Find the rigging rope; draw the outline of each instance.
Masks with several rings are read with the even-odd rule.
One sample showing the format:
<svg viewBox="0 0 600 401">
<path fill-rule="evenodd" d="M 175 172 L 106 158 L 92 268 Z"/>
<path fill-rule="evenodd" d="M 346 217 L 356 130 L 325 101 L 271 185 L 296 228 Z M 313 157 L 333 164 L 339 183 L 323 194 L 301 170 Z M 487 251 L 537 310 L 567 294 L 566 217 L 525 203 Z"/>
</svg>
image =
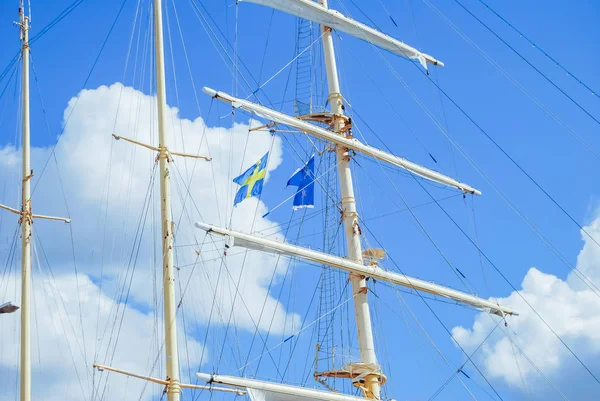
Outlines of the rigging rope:
<svg viewBox="0 0 600 401">
<path fill-rule="evenodd" d="M 560 68 L 579 83 L 581 85 L 591 92 L 592 96 L 598 97 L 598 92 L 592 89 L 560 63 L 546 52 L 508 21 L 499 14 L 492 8 L 486 3 L 482 0 L 477 0 L 482 4 L 497 17 L 501 20 L 513 30 L 517 33 L 536 49 L 540 51 L 543 55 L 553 62 Z"/>
<path fill-rule="evenodd" d="M 550 117 L 568 133 L 579 142 L 593 155 L 598 159 L 600 159 L 600 155 L 593 146 L 568 126 L 553 112 L 541 101 L 535 97 L 526 89 L 492 58 L 487 53 L 465 34 L 449 19 L 437 8 L 432 3 L 427 0 L 421 0 L 435 12 L 464 40 L 473 47 L 495 68 L 507 79 L 513 84 L 546 114 Z"/>
<path fill-rule="evenodd" d="M 527 225 L 542 241 L 547 246 L 554 252 L 564 264 L 572 268 L 585 285 L 592 289 L 600 298 L 600 289 L 589 279 L 574 265 L 541 233 L 537 227 L 526 218 L 522 213 L 506 196 L 495 184 L 490 178 L 440 124 L 425 105 L 410 88 L 393 67 L 383 56 L 379 50 L 375 48 L 381 58 L 386 64 L 396 78 L 409 93 L 430 119 L 438 129 L 451 143 L 467 161 L 501 198 Z M 486 136 L 494 143 L 492 139 L 482 127 L 468 114 L 440 87 L 438 87 L 443 94 Z M 408 174 L 419 182 L 420 179 L 412 174 Z M 427 76 L 434 85 L 437 84 Z"/>
<path fill-rule="evenodd" d="M 528 65 L 542 77 L 556 89 L 568 99 L 582 111 L 595 122 L 600 125 L 600 121 L 595 117 L 585 108 L 568 94 L 546 75 L 536 67 L 526 58 L 513 47 L 503 39 L 493 30 L 461 3 L 459 0 L 454 0 L 457 4 L 491 33 L 512 51 Z"/>
</svg>

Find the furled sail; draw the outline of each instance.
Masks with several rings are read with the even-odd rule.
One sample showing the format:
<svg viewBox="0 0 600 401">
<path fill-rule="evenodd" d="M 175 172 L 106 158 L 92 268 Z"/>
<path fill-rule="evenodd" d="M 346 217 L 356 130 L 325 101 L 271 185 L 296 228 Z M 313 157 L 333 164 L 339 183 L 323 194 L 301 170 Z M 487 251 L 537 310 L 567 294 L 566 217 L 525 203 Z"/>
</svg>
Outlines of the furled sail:
<svg viewBox="0 0 600 401">
<path fill-rule="evenodd" d="M 235 231 L 197 222 L 195 226 L 211 234 L 215 234 L 233 238 L 233 246 L 239 246 L 257 249 L 267 252 L 274 252 L 290 256 L 296 256 L 319 264 L 323 264 L 360 275 L 444 297 L 481 309 L 500 316 L 507 315 L 518 315 L 511 308 L 505 307 L 485 299 L 423 280 L 385 270 L 374 265 L 367 266 L 344 258 L 285 243 Z"/>
<path fill-rule="evenodd" d="M 354 138 L 347 138 L 299 119 L 243 99 L 236 98 L 226 93 L 214 90 L 210 88 L 204 87 L 203 90 L 206 94 L 225 102 L 231 103 L 233 107 L 242 109 L 263 118 L 292 127 L 317 137 L 333 143 L 378 159 L 409 171 L 415 174 L 434 182 L 456 188 L 464 192 L 481 196 L 481 192 L 467 184 L 459 182 L 449 177 L 402 158 L 376 148 L 371 146 L 366 145 Z"/>
<path fill-rule="evenodd" d="M 323 26 L 326 26 L 356 37 L 398 55 L 408 58 L 418 60 L 425 69 L 427 63 L 441 66 L 445 65 L 433 57 L 423 53 L 416 49 L 396 39 L 377 30 L 343 15 L 338 11 L 326 8 L 316 2 L 309 0 L 243 0 L 250 2 L 270 7 L 301 18 L 313 21 Z"/>
<path fill-rule="evenodd" d="M 289 385 L 239 377 L 213 374 L 197 373 L 198 379 L 209 384 L 216 383 L 223 385 L 247 389 L 252 401 L 307 401 L 311 400 L 332 401 L 364 401 L 364 398 L 326 391 Z"/>
</svg>

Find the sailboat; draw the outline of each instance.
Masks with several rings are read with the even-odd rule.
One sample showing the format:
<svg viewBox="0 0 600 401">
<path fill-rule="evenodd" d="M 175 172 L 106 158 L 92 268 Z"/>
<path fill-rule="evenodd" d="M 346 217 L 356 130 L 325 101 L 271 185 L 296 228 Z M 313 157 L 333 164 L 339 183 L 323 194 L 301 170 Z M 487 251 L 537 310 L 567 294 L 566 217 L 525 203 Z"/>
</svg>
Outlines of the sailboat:
<svg viewBox="0 0 600 401">
<path fill-rule="evenodd" d="M 160 379 L 122 370 L 117 367 L 95 364 L 95 368 L 139 378 L 163 385 L 169 401 L 179 401 L 183 388 L 248 394 L 253 401 L 300 400 L 306 399 L 330 401 L 356 401 L 360 399 L 382 399 L 382 388 L 388 380 L 377 360 L 369 301 L 369 280 L 385 282 L 445 298 L 503 317 L 518 314 L 513 309 L 448 287 L 387 270 L 379 265 L 376 250 L 363 250 L 360 225 L 352 176 L 352 159 L 354 154 L 359 153 L 404 170 L 410 174 L 454 189 L 465 194 L 481 195 L 480 191 L 469 185 L 388 152 L 363 143 L 352 135 L 352 122 L 344 113 L 344 98 L 340 88 L 332 33 L 333 29 L 365 41 L 400 56 L 417 61 L 423 68 L 444 66 L 441 61 L 408 45 L 329 8 L 326 0 L 315 2 L 307 0 L 253 0 L 249 1 L 300 17 L 320 26 L 328 88 L 330 111 L 292 116 L 253 102 L 207 87 L 202 90 L 212 98 L 255 116 L 266 124 L 253 129 L 268 129 L 274 132 L 283 127 L 326 142 L 329 150 L 335 154 L 341 194 L 340 207 L 345 234 L 347 254 L 342 257 L 213 225 L 208 222 L 197 222 L 195 226 L 210 236 L 225 237 L 226 248 L 238 247 L 300 259 L 348 273 L 352 294 L 360 360 L 333 370 L 314 372 L 318 381 L 324 378 L 337 378 L 349 380 L 360 392 L 359 396 L 240 377 L 222 375 L 217 372 L 198 373 L 197 378 L 206 384 L 200 385 L 182 383 L 179 376 L 180 369 L 178 357 L 173 252 L 173 222 L 171 211 L 170 167 L 174 156 L 202 158 L 210 161 L 210 157 L 172 152 L 166 142 L 167 123 L 162 8 L 161 0 L 154 0 L 154 14 L 158 125 L 159 138 L 157 147 L 118 135 L 114 137 L 156 151 L 160 164 L 158 175 L 160 179 L 163 270 L 166 378 Z"/>
<path fill-rule="evenodd" d="M 252 3 L 294 16 L 320 27 L 318 39 L 322 44 L 327 86 L 327 110 L 295 106 L 296 113 L 291 115 L 255 100 L 214 88 L 208 83 L 202 90 L 214 103 L 224 104 L 229 112 L 250 115 L 253 120 L 250 130 L 285 136 L 301 136 L 317 142 L 319 155 L 334 155 L 330 170 L 337 172 L 340 197 L 331 200 L 339 214 L 339 224 L 343 226 L 344 250 L 336 254 L 328 247 L 318 250 L 289 241 L 274 239 L 259 232 L 235 229 L 230 225 L 221 226 L 211 221 L 196 221 L 190 224 L 200 237 L 219 248 L 219 258 L 225 263 L 238 250 L 254 252 L 317 268 L 344 278 L 350 289 L 350 298 L 328 310 L 321 310 L 318 322 L 331 315 L 342 305 L 352 305 L 354 318 L 349 323 L 348 332 L 358 345 L 358 359 L 351 355 L 341 365 L 332 351 L 326 369 L 319 365 L 318 354 L 315 360 L 313 386 L 284 383 L 284 377 L 277 379 L 238 374 L 226 374 L 217 370 L 196 372 L 197 383 L 186 383 L 182 376 L 178 326 L 181 316 L 178 312 L 175 253 L 176 220 L 173 216 L 172 187 L 176 160 L 193 159 L 214 163 L 213 156 L 180 151 L 168 141 L 168 116 L 163 13 L 165 6 L 161 0 L 153 0 L 154 48 L 156 87 L 157 143 L 150 143 L 119 133 L 112 133 L 116 146 L 134 146 L 153 153 L 159 166 L 156 172 L 160 185 L 160 242 L 164 342 L 160 348 L 165 361 L 164 377 L 159 377 L 95 361 L 92 367 L 101 372 L 108 372 L 155 384 L 170 401 L 179 401 L 186 388 L 203 396 L 209 391 L 226 397 L 247 396 L 253 401 L 298 401 L 309 400 L 340 401 L 379 400 L 392 398 L 386 390 L 390 377 L 380 362 L 371 305 L 374 283 L 403 288 L 420 297 L 425 295 L 488 313 L 500 323 L 520 314 L 511 307 L 427 279 L 414 277 L 386 266 L 384 249 L 367 247 L 357 204 L 360 199 L 354 185 L 354 162 L 357 155 L 367 158 L 382 166 L 401 170 L 411 177 L 432 183 L 464 196 L 481 196 L 483 194 L 474 186 L 362 141 L 355 135 L 352 119 L 345 113 L 347 102 L 341 90 L 333 34 L 339 32 L 406 59 L 426 70 L 445 66 L 442 61 L 374 28 L 329 8 L 327 0 L 243 0 L 242 7 L 254 7 L 243 3 Z M 65 218 L 33 214 L 29 184 L 31 176 L 29 149 L 29 124 L 28 21 L 21 1 L 20 18 L 23 67 L 23 180 L 21 209 L 0 205 L 4 209 L 19 215 L 22 229 L 21 368 L 21 401 L 31 401 L 30 307 L 31 225 L 35 217 L 70 222 Z M 276 346 L 288 343 L 299 332 L 291 330 Z M 91 399 L 104 399 L 93 388 Z M 335 190 L 326 195 L 330 198 L 337 196 Z M 261 357 L 272 351 L 268 348 Z M 321 350 L 317 343 L 316 354 Z"/>
</svg>

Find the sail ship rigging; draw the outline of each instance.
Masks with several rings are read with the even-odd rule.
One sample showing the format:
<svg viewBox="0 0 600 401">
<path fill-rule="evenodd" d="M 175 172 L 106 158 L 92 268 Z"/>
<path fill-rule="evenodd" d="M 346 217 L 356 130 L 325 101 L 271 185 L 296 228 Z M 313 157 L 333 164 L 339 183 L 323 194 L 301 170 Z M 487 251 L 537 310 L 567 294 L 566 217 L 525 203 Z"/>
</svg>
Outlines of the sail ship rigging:
<svg viewBox="0 0 600 401">
<path fill-rule="evenodd" d="M 417 297 L 467 307 L 468 312 L 480 312 L 495 325 L 489 335 L 523 311 L 514 303 L 479 296 L 463 273 L 450 264 L 436 244 L 437 249 L 467 290 L 453 289 L 427 271 L 417 276 L 385 262 L 388 249 L 379 242 L 372 248 L 359 205 L 365 200 L 356 176 L 362 160 L 373 162 L 383 170 L 388 168 L 461 198 L 482 193 L 471 179 L 438 171 L 437 166 L 430 168 L 413 161 L 408 148 L 399 153 L 372 145 L 360 134 L 350 106 L 341 88 L 334 36 L 339 33 L 408 60 L 421 71 L 445 66 L 442 61 L 396 38 L 329 7 L 327 0 L 243 0 L 239 7 L 254 7 L 253 3 L 273 10 L 272 19 L 285 14 L 304 19 L 298 25 L 298 44 L 295 57 L 269 79 L 251 84 L 242 76 L 236 44 L 219 45 L 231 62 L 232 90 L 227 92 L 200 76 L 207 98 L 221 121 L 232 116 L 231 138 L 212 142 L 204 136 L 208 122 L 180 120 L 176 109 L 168 107 L 168 57 L 174 54 L 170 33 L 179 28 L 179 19 L 169 21 L 167 1 L 153 0 L 148 12 L 147 42 L 141 39 L 142 2 L 138 2 L 130 42 L 139 34 L 137 48 L 145 48 L 142 63 L 150 63 L 149 90 L 157 93 L 143 100 L 152 107 L 148 133 L 138 135 L 139 116 L 124 124 L 114 123 L 109 164 L 123 168 L 123 179 L 129 172 L 112 154 L 139 148 L 152 170 L 141 210 L 118 204 L 129 215 L 140 215 L 129 264 L 135 266 L 141 249 L 154 251 L 160 286 L 154 285 L 154 314 L 156 349 L 150 349 L 145 370 L 126 360 L 114 361 L 127 302 L 139 302 L 144 311 L 144 301 L 128 299 L 134 274 L 128 270 L 117 278 L 122 296 L 102 328 L 97 319 L 93 362 L 85 355 L 86 339 L 77 339 L 83 357 L 95 373 L 86 373 L 92 389 L 82 397 L 95 401 L 106 400 L 107 388 L 120 392 L 108 378 L 125 377 L 124 389 L 134 382 L 150 386 L 157 398 L 178 401 L 190 397 L 248 397 L 253 401 L 357 401 L 363 399 L 390 400 L 398 388 L 389 386 L 399 380 L 390 373 L 389 356 L 382 348 L 382 324 L 376 308 L 381 290 L 405 291 Z M 254 156 L 266 152 L 263 165 L 254 178 L 266 183 L 281 156 L 273 149 L 277 139 L 294 150 L 297 164 L 304 166 L 309 155 L 331 161 L 311 182 L 322 189 L 331 214 L 324 217 L 323 248 L 315 249 L 299 241 L 301 228 L 309 212 L 295 209 L 284 231 L 264 218 L 295 195 L 268 210 L 261 198 L 262 187 L 229 205 L 237 187 L 230 182 L 237 174 L 252 165 Z M 33 219 L 70 220 L 66 218 L 34 214 L 31 204 L 31 175 L 29 117 L 29 21 L 21 1 L 19 28 L 22 42 L 23 78 L 22 210 L 0 204 L 1 208 L 19 215 L 22 246 L 20 378 L 20 400 L 31 401 L 30 296 Z M 327 89 L 323 99 L 328 110 L 313 103 L 314 76 L 310 73 L 308 92 L 299 91 L 303 77 L 297 76 L 293 116 L 262 95 L 263 87 L 303 55 L 315 69 L 313 46 L 321 46 Z M 301 333 L 317 324 L 327 326 L 323 331 L 335 341 L 331 327 L 344 312 L 349 344 L 328 348 L 324 354 L 331 361 L 318 365 L 322 330 L 318 328 L 312 386 L 288 373 Z M 289 285 L 288 309 L 295 310 L 289 298 L 310 299 L 309 291 L 296 285 L 298 276 L 305 273 L 315 280 L 314 269 L 297 269 L 302 265 L 322 267 L 323 271 L 302 322 L 290 312 L 281 318 L 281 295 Z M 205 338 L 185 324 L 184 295 L 201 280 L 203 302 L 195 305 L 208 320 Z M 320 305 L 316 320 L 306 323 L 317 291 L 327 292 L 327 273 L 339 280 L 338 294 Z M 198 161 L 198 170 L 213 172 L 213 183 L 200 190 L 215 195 L 217 214 L 206 213 L 212 208 L 193 186 Z M 490 397 L 502 399 L 466 351 L 457 343 L 466 360 L 442 388 L 457 376 L 472 399 L 476 398 L 459 376 L 469 377 L 463 368 L 470 361 L 495 394 Z M 247 299 L 263 295 L 243 289 L 252 274 L 266 292 L 262 307 L 247 307 Z M 183 130 L 198 122 L 203 134 L 197 150 L 185 145 Z M 241 115 L 251 119 L 240 128 L 247 136 L 242 152 L 233 152 L 233 132 L 240 127 L 235 118 Z M 140 247 L 144 223 L 157 213 L 153 247 Z M 101 89 L 120 92 L 116 112 L 135 115 L 134 106 L 120 102 L 133 89 L 121 86 Z M 243 318 L 253 336 L 249 342 L 241 341 L 237 328 Z M 318 35 L 299 45 L 302 32 L 314 25 L 319 27 Z M 237 91 L 240 77 L 251 91 L 245 99 Z M 188 335 L 192 339 L 200 358 L 189 358 Z M 275 305 L 266 307 L 270 292 L 280 285 Z M 296 215 L 298 227 L 297 240 L 287 235 Z M 288 363 L 280 371 L 284 346 L 290 346 Z M 225 170 L 226 185 L 214 180 L 215 172 Z M 181 125 L 181 141 L 173 140 L 176 122 Z M 209 329 L 223 335 L 222 344 L 209 336 Z M 450 368 L 449 364 L 421 325 L 428 339 Z M 263 358 L 275 367 L 270 371 L 260 364 Z M 482 257 L 491 263 L 475 241 L 471 241 Z M 592 282 L 580 272 L 578 276 L 587 286 Z M 211 368 L 206 362 L 206 353 L 215 359 Z M 307 145 L 300 151 L 294 146 L 302 140 Z M 271 331 L 275 318 L 284 323 Z M 157 177 L 159 195 L 152 197 Z M 197 13 L 203 5 L 191 0 Z M 260 145 L 251 135 L 263 135 Z M 263 213 L 263 221 L 256 226 L 256 217 Z M 231 361 L 226 359 L 227 347 L 231 347 Z M 255 340 L 261 348 L 252 355 Z M 411 214 L 414 207 L 402 199 Z M 150 292 L 149 281 L 141 285 Z M 238 5 L 236 1 L 236 39 Z M 187 161 L 195 163 L 189 171 Z M 512 347 L 519 346 L 508 337 Z M 252 263 L 252 271 L 243 270 Z M 98 300 L 104 291 L 100 285 Z M 156 313 L 162 307 L 162 318 Z"/>
</svg>

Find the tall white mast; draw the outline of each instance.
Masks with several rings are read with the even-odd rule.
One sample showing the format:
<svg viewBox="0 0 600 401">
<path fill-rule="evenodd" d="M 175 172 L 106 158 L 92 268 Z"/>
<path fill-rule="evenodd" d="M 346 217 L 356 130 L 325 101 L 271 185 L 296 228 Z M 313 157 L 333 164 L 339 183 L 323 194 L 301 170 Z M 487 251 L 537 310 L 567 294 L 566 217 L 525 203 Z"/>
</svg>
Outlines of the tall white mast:
<svg viewBox="0 0 600 401">
<path fill-rule="evenodd" d="M 181 390 L 179 376 L 179 363 L 177 343 L 176 312 L 174 274 L 173 249 L 173 232 L 174 228 L 171 211 L 171 191 L 169 165 L 170 159 L 167 146 L 167 113 L 164 56 L 162 13 L 162 0 L 154 0 L 155 49 L 156 57 L 156 73 L 159 139 L 159 165 L 161 206 L 162 242 L 163 265 L 164 309 L 166 367 L 168 385 L 167 390 L 168 401 L 179 401 Z"/>
<path fill-rule="evenodd" d="M 342 199 L 341 200 L 348 253 L 348 259 L 363 264 L 361 242 L 352 179 L 350 164 L 350 156 L 347 148 L 336 146 L 336 154 Z M 356 322 L 361 363 L 377 365 L 377 360 L 374 345 L 370 312 L 367 295 L 368 291 L 365 276 L 350 273 L 350 277 L 354 299 L 355 318 Z M 343 130 L 345 123 L 343 116 L 342 98 L 340 90 L 331 28 L 322 25 L 323 34 L 322 38 L 329 94 L 328 100 L 330 104 L 331 111 L 334 116 L 334 132 L 340 135 L 344 135 Z M 364 386 L 367 390 L 367 396 L 371 398 L 380 399 L 380 392 L 379 375 L 374 373 L 366 375 Z M 328 7 L 327 0 L 318 0 L 324 7 Z"/>
<path fill-rule="evenodd" d="M 22 256 L 21 260 L 22 266 L 21 319 L 20 380 L 20 401 L 31 401 L 31 357 L 30 324 L 30 305 L 31 269 L 32 209 L 30 195 L 30 181 L 32 174 L 30 164 L 30 118 L 29 95 L 29 43 L 28 39 L 29 27 L 29 17 L 26 17 L 22 0 L 19 10 L 20 37 L 22 42 L 23 77 L 22 84 L 22 205 L 21 209 L 22 243 Z"/>
</svg>

